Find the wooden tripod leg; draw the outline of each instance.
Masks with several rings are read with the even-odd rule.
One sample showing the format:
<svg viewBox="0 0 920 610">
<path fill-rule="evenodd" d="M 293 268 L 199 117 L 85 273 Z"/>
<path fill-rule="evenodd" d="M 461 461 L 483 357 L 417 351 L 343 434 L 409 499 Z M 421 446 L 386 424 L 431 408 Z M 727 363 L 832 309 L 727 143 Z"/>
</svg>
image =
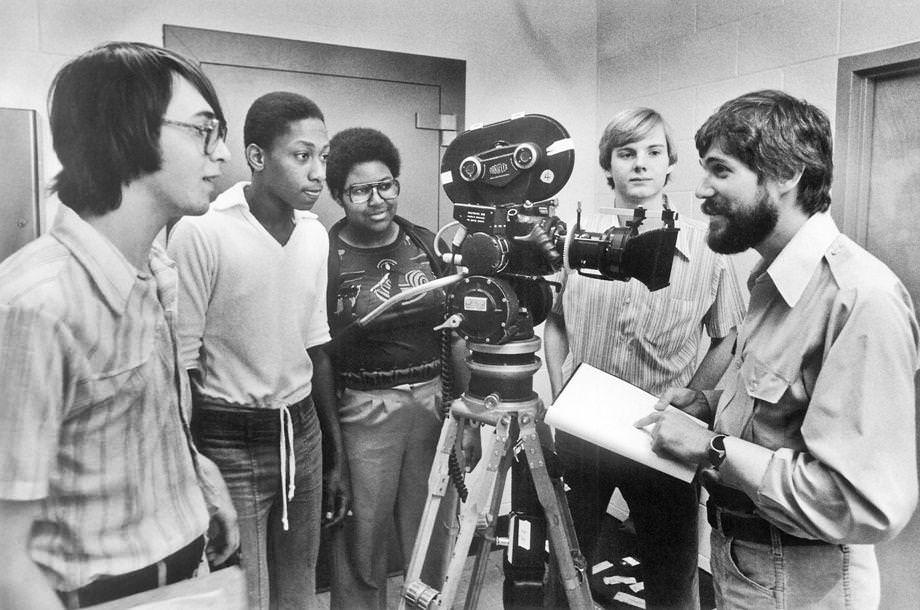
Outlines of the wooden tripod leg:
<svg viewBox="0 0 920 610">
<path fill-rule="evenodd" d="M 490 473 L 498 457 L 497 468 L 491 494 L 491 501 L 485 524 L 481 529 L 480 547 L 477 552 L 468 587 L 464 608 L 468 610 L 477 609 L 490 553 L 492 549 L 496 525 L 504 488 L 512 456 L 510 449 L 515 439 L 509 436 L 508 421 L 503 424 L 499 422 L 496 429 L 496 436 L 490 461 L 487 467 Z M 503 425 L 502 430 L 497 428 Z"/>
<path fill-rule="evenodd" d="M 428 548 L 439 506 L 444 490 L 440 485 L 442 478 L 434 472 L 443 465 L 446 474 L 449 454 L 457 432 L 456 426 L 449 435 L 442 431 L 441 443 L 429 481 L 430 497 L 423 516 L 422 523 L 413 551 L 399 606 L 401 610 L 407 607 L 430 608 L 451 608 L 456 595 L 471 543 L 482 519 L 488 522 L 493 530 L 497 508 L 493 509 L 500 500 L 508 462 L 505 456 L 509 453 L 509 429 L 511 417 L 502 417 L 493 430 L 495 436 L 487 465 L 482 474 L 470 489 L 465 503 L 461 505 L 459 534 L 453 548 L 443 583 L 437 583 L 441 590 L 420 581 L 421 570 Z M 483 568 L 478 582 L 471 582 L 471 587 L 481 588 Z M 427 522 L 430 513 L 431 523 Z"/>
<path fill-rule="evenodd" d="M 547 470 L 544 456 L 537 433 L 535 419 L 529 414 L 519 414 L 520 436 L 527 454 L 527 461 L 538 497 L 546 518 L 551 545 L 560 574 L 560 579 L 568 600 L 570 608 L 591 610 L 593 606 L 585 560 L 580 553 L 571 518 L 564 496 L 560 498 Z"/>
<path fill-rule="evenodd" d="M 421 574 L 430 544 L 440 506 L 449 482 L 449 457 L 462 422 L 453 417 L 448 417 L 443 424 L 437 452 L 433 462 L 428 481 L 428 495 L 413 548 L 411 558 L 406 572 L 403 590 L 399 606 L 400 610 L 406 609 L 406 599 L 415 599 L 421 596 L 424 583 L 420 581 Z"/>
<path fill-rule="evenodd" d="M 496 423 L 493 433 L 494 437 L 488 463 L 478 479 L 470 490 L 467 500 L 462 507 L 460 521 L 460 533 L 453 550 L 438 605 L 442 608 L 452 608 L 472 540 L 482 520 L 488 521 L 494 531 L 495 512 L 489 512 L 495 504 L 494 497 L 500 496 L 504 483 L 504 475 L 507 471 L 507 462 L 505 458 L 510 446 L 509 432 L 511 417 L 503 417 Z M 478 591 L 481 587 L 484 568 L 479 571 L 479 578 L 477 582 L 475 568 L 468 592 L 476 590 L 475 597 L 478 598 Z"/>
</svg>

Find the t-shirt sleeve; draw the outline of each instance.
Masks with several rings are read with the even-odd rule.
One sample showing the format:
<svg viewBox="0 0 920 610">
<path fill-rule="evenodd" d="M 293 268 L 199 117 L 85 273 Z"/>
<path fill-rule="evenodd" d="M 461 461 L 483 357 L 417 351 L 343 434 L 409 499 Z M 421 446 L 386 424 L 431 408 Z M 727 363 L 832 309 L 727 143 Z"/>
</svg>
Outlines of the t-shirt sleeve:
<svg viewBox="0 0 920 610">
<path fill-rule="evenodd" d="M 44 498 L 48 495 L 50 474 L 55 463 L 60 425 L 66 402 L 72 398 L 72 377 L 64 369 L 72 361 L 69 335 L 60 323 L 35 310 L 0 305 L 0 345 L 2 349 L 0 361 L 0 428 L 0 499 L 26 501 Z"/>
</svg>

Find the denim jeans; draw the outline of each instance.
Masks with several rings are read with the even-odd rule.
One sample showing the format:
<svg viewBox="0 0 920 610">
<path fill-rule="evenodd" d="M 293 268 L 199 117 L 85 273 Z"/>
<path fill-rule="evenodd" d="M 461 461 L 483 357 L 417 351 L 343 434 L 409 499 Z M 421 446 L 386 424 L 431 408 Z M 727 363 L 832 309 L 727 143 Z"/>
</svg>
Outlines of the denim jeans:
<svg viewBox="0 0 920 610">
<path fill-rule="evenodd" d="M 563 478 L 570 489 L 567 498 L 580 548 L 591 566 L 599 561 L 594 548 L 600 533 L 602 519 L 614 490 L 619 488 L 628 505 L 637 536 L 637 552 L 645 587 L 645 600 L 648 608 L 699 609 L 698 572 L 698 488 L 606 450 L 576 437 L 561 432 L 557 434 L 557 450 L 564 469 Z"/>
<path fill-rule="evenodd" d="M 246 577 L 250 609 L 315 608 L 315 571 L 319 546 L 322 491 L 322 463 L 321 432 L 313 401 L 309 398 L 289 408 L 293 432 L 292 445 L 295 466 L 293 498 L 287 501 L 288 531 L 283 528 L 284 492 L 282 487 L 281 438 L 281 411 L 196 402 L 192 425 L 195 441 L 200 451 L 215 462 L 222 472 L 238 514 L 241 542 L 241 561 Z"/>
<path fill-rule="evenodd" d="M 879 575 L 873 545 L 838 545 L 826 544 L 795 546 L 783 546 L 775 530 L 771 545 L 745 541 L 724 536 L 719 530 L 713 529 L 711 536 L 711 562 L 717 607 L 721 609 L 757 610 L 794 609 L 870 609 L 878 607 L 880 595 Z"/>
</svg>

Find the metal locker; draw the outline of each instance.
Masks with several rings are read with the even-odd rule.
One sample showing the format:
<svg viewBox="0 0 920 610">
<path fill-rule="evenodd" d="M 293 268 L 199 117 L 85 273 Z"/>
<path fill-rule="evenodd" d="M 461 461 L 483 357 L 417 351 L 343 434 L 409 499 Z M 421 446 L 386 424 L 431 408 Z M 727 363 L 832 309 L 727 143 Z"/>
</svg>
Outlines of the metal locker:
<svg viewBox="0 0 920 610">
<path fill-rule="evenodd" d="M 3 152 L 0 164 L 0 262 L 39 234 L 41 229 L 41 193 L 38 166 L 37 116 L 35 110 L 0 108 L 0 140 L 3 144 Z"/>
</svg>

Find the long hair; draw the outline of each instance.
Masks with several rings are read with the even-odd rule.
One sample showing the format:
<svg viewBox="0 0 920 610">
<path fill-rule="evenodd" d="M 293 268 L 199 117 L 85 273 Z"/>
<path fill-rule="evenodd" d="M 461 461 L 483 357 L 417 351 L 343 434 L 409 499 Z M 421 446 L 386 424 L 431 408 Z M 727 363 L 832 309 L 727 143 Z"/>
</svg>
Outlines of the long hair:
<svg viewBox="0 0 920 610">
<path fill-rule="evenodd" d="M 69 62 L 55 76 L 49 95 L 49 115 L 54 149 L 62 167 L 51 187 L 62 203 L 85 215 L 103 215 L 121 206 L 121 187 L 142 176 L 159 170 L 161 166 L 159 140 L 163 117 L 172 98 L 174 75 L 185 78 L 200 92 L 220 121 L 225 121 L 214 87 L 197 65 L 175 52 L 144 43 L 128 42 L 111 42 L 92 49 Z"/>
</svg>

